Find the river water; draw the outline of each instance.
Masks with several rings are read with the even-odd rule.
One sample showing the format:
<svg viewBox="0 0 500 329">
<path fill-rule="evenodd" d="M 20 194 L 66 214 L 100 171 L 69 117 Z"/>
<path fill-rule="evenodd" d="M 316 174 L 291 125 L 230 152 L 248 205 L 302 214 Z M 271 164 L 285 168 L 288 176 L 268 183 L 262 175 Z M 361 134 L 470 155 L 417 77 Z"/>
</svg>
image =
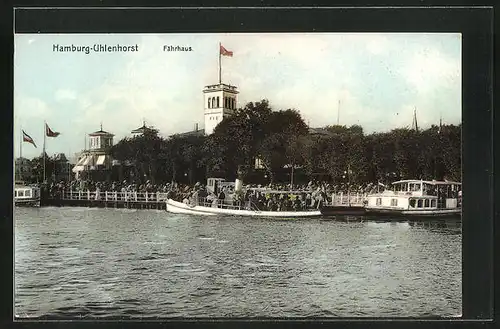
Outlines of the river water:
<svg viewBox="0 0 500 329">
<path fill-rule="evenodd" d="M 15 208 L 15 316 L 20 317 L 126 317 L 380 317 L 461 316 L 461 232 L 459 223 L 415 225 L 407 222 L 327 221 L 316 219 L 292 220 L 260 219 L 227 217 L 217 218 L 181 216 L 155 210 L 96 209 L 84 208 Z"/>
</svg>

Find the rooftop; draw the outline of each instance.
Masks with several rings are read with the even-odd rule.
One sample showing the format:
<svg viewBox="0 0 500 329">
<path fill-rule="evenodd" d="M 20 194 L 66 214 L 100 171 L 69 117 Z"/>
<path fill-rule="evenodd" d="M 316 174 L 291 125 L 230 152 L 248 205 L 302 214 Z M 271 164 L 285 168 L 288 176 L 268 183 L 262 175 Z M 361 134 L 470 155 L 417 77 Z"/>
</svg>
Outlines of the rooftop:
<svg viewBox="0 0 500 329">
<path fill-rule="evenodd" d="M 53 159 L 56 161 L 67 162 L 68 160 L 65 155 L 64 153 L 59 153 L 55 155 L 54 155 Z"/>
<path fill-rule="evenodd" d="M 90 133 L 89 136 L 114 136 L 114 135 L 110 133 L 103 130 L 102 128 L 102 124 L 101 122 L 100 129 L 100 130 L 93 133 Z"/>
<path fill-rule="evenodd" d="M 320 135 L 329 136 L 334 135 L 331 132 L 324 128 L 309 128 L 309 134 L 314 135 Z"/>
<path fill-rule="evenodd" d="M 192 136 L 204 136 L 205 134 L 205 133 L 204 129 L 195 129 L 197 130 L 187 131 L 189 132 L 180 133 L 172 135 L 171 134 L 171 138 L 173 136 L 185 137 Z"/>
<path fill-rule="evenodd" d="M 143 133 L 147 131 L 156 132 L 158 132 L 158 130 L 151 126 L 146 126 L 145 121 L 143 121 L 143 125 L 140 127 L 131 131 L 132 134 L 139 134 Z"/>
<path fill-rule="evenodd" d="M 223 90 L 228 91 L 234 93 L 238 93 L 237 88 L 236 86 L 228 85 L 230 84 L 225 84 L 221 83 L 221 84 L 208 85 L 204 88 L 203 92 L 210 92 L 214 91 Z"/>
</svg>

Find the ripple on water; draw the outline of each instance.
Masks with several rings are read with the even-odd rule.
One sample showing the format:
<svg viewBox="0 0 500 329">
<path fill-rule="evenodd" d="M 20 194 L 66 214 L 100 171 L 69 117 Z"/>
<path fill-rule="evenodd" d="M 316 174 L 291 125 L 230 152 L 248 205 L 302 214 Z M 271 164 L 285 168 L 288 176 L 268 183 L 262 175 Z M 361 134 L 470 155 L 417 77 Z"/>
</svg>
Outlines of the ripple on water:
<svg viewBox="0 0 500 329">
<path fill-rule="evenodd" d="M 238 218 L 213 218 L 209 220 L 152 211 L 70 208 L 41 208 L 35 211 L 28 209 L 16 210 L 15 265 L 15 314 L 22 317 L 71 318 L 100 318 L 173 317 L 274 316 L 315 317 L 358 316 L 453 316 L 461 313 L 461 235 L 456 230 L 417 228 L 401 223 L 295 221 L 249 220 Z"/>
</svg>

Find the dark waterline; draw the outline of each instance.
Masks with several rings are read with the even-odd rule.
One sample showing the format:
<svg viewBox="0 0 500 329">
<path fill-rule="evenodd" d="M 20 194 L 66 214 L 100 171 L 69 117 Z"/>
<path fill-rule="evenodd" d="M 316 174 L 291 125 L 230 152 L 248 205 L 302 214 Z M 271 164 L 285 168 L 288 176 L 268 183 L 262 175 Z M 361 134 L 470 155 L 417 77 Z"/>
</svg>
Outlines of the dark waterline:
<svg viewBox="0 0 500 329">
<path fill-rule="evenodd" d="M 256 219 L 231 217 L 211 218 L 174 215 L 164 211 L 144 210 L 72 208 L 15 208 L 15 315 L 20 318 L 44 316 L 49 317 L 336 317 L 384 317 L 457 316 L 461 315 L 461 234 L 459 225 L 411 225 L 407 222 L 391 223 L 322 221 L 317 219 L 297 220 Z"/>
</svg>

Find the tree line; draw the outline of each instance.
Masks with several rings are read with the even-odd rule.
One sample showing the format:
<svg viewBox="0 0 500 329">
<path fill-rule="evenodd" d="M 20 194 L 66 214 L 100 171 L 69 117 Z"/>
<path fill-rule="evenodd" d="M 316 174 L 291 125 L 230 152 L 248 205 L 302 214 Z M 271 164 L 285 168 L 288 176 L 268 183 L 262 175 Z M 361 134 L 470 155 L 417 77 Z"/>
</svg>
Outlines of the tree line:
<svg viewBox="0 0 500 329">
<path fill-rule="evenodd" d="M 264 183 L 288 182 L 302 183 L 312 180 L 325 180 L 337 184 L 345 183 L 362 184 L 379 181 L 386 182 L 402 179 L 412 179 L 461 180 L 461 125 L 435 125 L 423 130 L 400 128 L 388 132 L 365 134 L 361 126 L 355 125 L 349 127 L 337 125 L 325 127 L 311 132 L 297 110 L 291 109 L 274 111 L 266 100 L 248 103 L 245 107 L 237 109 L 234 115 L 223 120 L 210 136 L 190 135 L 175 135 L 164 139 L 153 130 L 147 131 L 142 135 L 123 139 L 112 147 L 112 157 L 129 166 L 134 176 L 160 183 L 174 181 L 187 183 L 202 182 L 208 177 L 222 177 L 230 180 L 234 179 L 239 171 L 244 173 L 247 181 L 258 181 Z"/>
</svg>

